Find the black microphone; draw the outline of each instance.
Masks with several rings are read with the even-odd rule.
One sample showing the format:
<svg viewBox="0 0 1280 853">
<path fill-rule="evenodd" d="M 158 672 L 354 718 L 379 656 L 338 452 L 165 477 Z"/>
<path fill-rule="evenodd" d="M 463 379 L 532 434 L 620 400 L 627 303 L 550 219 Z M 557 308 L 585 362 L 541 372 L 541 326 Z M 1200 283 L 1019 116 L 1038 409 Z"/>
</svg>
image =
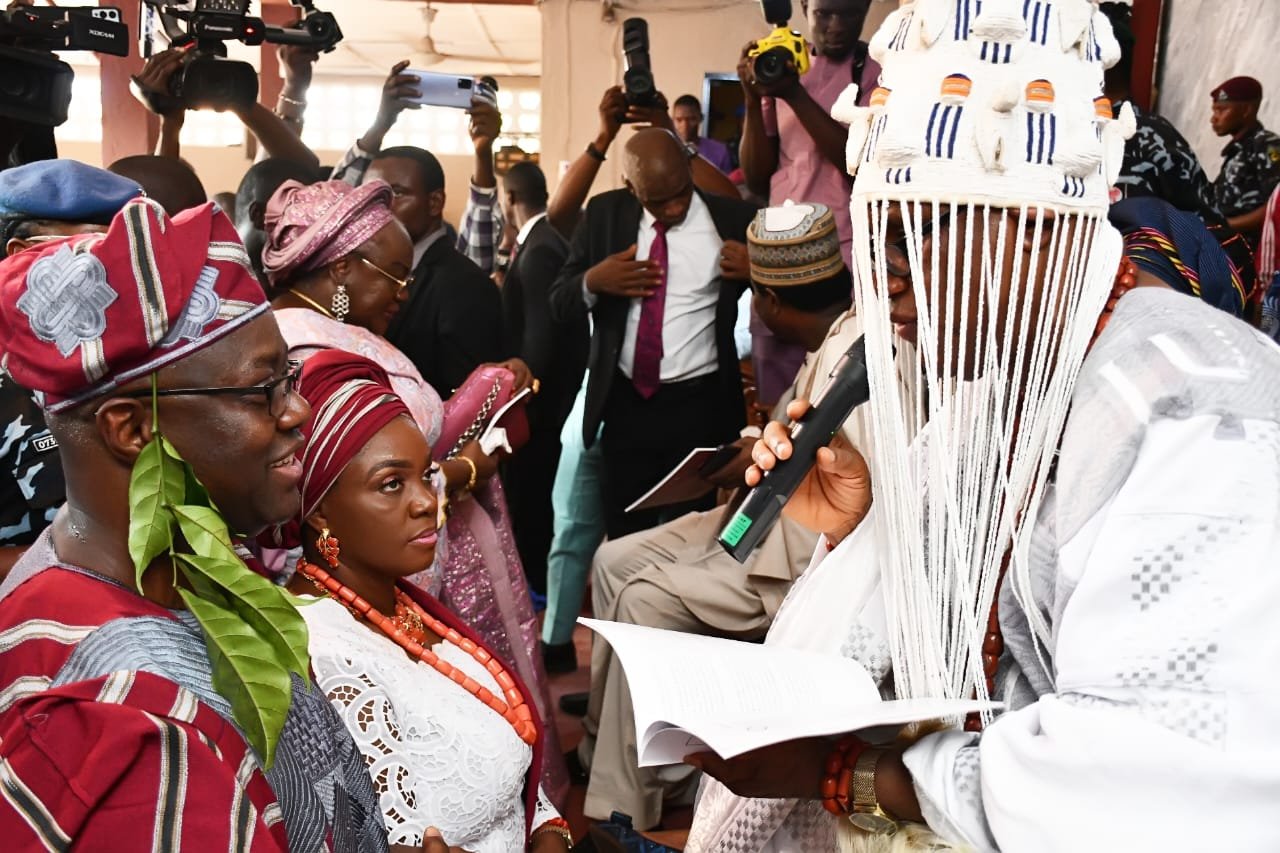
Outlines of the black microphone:
<svg viewBox="0 0 1280 853">
<path fill-rule="evenodd" d="M 856 407 L 869 399 L 870 393 L 867 373 L 864 337 L 859 337 L 833 368 L 826 383 L 806 412 L 791 428 L 792 455 L 787 459 L 779 461 L 748 494 L 740 507 L 719 535 L 718 543 L 740 563 L 744 563 L 752 551 L 772 528 L 785 505 L 816 461 L 816 451 L 828 444 Z"/>
</svg>

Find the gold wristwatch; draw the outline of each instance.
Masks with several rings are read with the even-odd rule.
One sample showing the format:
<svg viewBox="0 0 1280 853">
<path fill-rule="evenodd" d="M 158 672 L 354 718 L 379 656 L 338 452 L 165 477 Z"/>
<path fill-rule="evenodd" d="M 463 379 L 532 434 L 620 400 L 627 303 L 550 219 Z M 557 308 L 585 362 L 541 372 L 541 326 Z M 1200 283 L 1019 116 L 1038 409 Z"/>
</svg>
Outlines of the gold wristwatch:
<svg viewBox="0 0 1280 853">
<path fill-rule="evenodd" d="M 875 788 L 875 768 L 886 750 L 882 748 L 871 747 L 864 750 L 856 761 L 852 778 L 851 814 L 847 817 L 853 825 L 866 832 L 877 835 L 892 835 L 898 830 L 898 823 L 880 807 Z"/>
</svg>

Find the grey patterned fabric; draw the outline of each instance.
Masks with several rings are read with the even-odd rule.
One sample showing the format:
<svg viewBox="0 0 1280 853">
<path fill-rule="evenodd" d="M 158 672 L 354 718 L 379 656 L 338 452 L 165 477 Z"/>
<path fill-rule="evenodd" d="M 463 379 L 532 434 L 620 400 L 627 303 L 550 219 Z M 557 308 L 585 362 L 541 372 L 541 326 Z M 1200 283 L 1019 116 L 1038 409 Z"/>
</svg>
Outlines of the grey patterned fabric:
<svg viewBox="0 0 1280 853">
<path fill-rule="evenodd" d="M 300 678 L 294 674 L 292 701 L 271 770 L 263 771 L 279 802 L 292 853 L 379 853 L 388 849 L 381 812 L 365 763 L 340 718 L 317 689 L 308 690 Z M 177 621 L 158 618 L 129 618 L 108 622 L 81 642 L 55 679 L 54 686 L 95 678 L 115 671 L 146 671 L 174 682 L 191 691 L 232 725 L 230 704 L 212 688 L 212 674 L 201 629 L 190 612 L 176 613 Z"/>
</svg>

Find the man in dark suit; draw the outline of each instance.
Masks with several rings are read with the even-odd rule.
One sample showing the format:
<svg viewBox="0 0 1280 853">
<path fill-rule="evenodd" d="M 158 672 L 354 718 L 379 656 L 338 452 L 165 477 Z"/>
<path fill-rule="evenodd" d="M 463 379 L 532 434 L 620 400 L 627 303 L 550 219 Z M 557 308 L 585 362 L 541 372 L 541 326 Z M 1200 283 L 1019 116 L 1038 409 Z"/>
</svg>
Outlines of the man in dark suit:
<svg viewBox="0 0 1280 853">
<path fill-rule="evenodd" d="M 705 195 L 694 188 L 688 151 L 669 130 L 639 130 L 624 147 L 626 188 L 592 198 L 574 237 L 569 258 L 554 287 L 553 313 L 564 319 L 590 310 L 593 326 L 583 429 L 584 441 L 590 446 L 603 422 L 606 529 L 611 539 L 652 526 L 664 517 L 657 511 L 625 512 L 625 508 L 654 485 L 693 448 L 733 440 L 746 419 L 733 336 L 738 298 L 747 284 L 745 234 L 755 209 L 745 202 Z M 669 508 L 680 515 L 691 506 Z"/>
<path fill-rule="evenodd" d="M 531 588 L 540 594 L 546 594 L 547 560 L 551 545 L 553 519 L 550 498 L 561 450 L 560 433 L 573 404 L 586 366 L 590 331 L 583 311 L 558 323 L 550 317 L 551 289 L 569 254 L 568 243 L 546 218 L 548 195 L 544 172 L 533 162 L 521 162 L 512 166 L 503 179 L 507 220 L 518 229 L 511 263 L 502 290 L 505 340 L 510 354 L 523 359 L 540 382 L 540 391 L 527 406 L 531 432 L 529 444 L 503 464 L 502 476 L 507 492 L 517 547 Z"/>
<path fill-rule="evenodd" d="M 423 149 L 405 146 L 385 149 L 374 158 L 363 180 L 381 179 L 390 185 L 393 193 L 393 211 L 414 242 L 414 269 L 409 298 L 389 329 L 386 337 L 415 363 L 424 378 L 443 397 L 449 397 L 478 365 L 503 359 L 502 310 L 500 290 L 478 266 L 458 251 L 447 235 L 443 215 L 445 203 L 444 173 L 436 157 Z"/>
</svg>

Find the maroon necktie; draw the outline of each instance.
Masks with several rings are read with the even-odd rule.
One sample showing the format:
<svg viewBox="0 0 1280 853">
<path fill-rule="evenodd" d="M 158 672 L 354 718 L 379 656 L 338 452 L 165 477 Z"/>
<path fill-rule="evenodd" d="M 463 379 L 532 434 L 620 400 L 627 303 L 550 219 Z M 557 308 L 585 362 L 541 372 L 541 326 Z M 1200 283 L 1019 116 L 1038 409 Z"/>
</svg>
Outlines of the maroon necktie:
<svg viewBox="0 0 1280 853">
<path fill-rule="evenodd" d="M 668 250 L 666 236 L 667 226 L 660 222 L 654 222 L 655 236 L 649 252 L 649 260 L 658 265 L 661 271 L 660 279 L 653 293 L 643 300 L 636 340 L 632 374 L 633 384 L 642 398 L 649 399 L 657 392 L 661 384 L 660 369 L 663 352 L 663 324 L 668 271 Z"/>
</svg>

